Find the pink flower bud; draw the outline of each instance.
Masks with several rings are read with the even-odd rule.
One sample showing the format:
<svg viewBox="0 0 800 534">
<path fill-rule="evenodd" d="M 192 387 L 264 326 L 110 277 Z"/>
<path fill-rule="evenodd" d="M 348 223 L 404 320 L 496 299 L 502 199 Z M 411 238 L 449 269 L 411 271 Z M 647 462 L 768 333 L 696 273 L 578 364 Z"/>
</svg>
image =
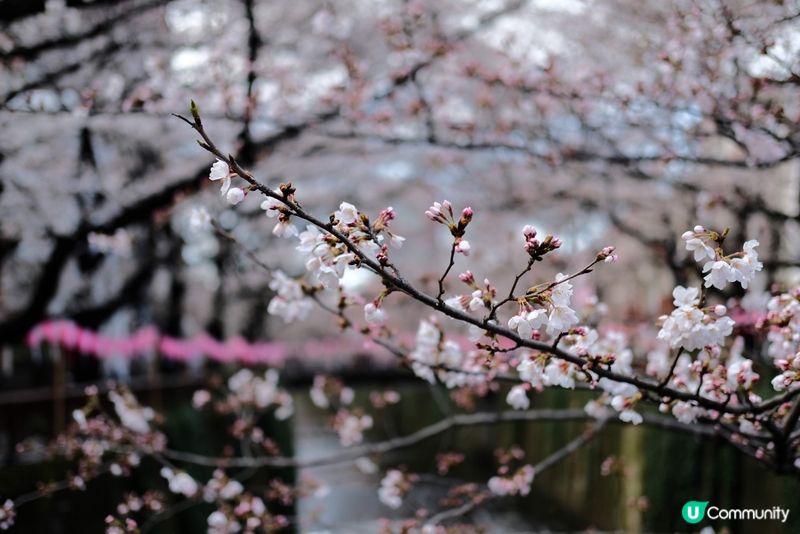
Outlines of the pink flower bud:
<svg viewBox="0 0 800 534">
<path fill-rule="evenodd" d="M 474 277 L 470 270 L 460 274 L 459 275 L 459 279 L 464 283 L 470 285 L 474 283 Z"/>
<path fill-rule="evenodd" d="M 392 207 L 390 206 L 383 210 L 379 215 L 379 219 L 385 223 L 387 223 L 395 219 L 396 215 Z"/>
<path fill-rule="evenodd" d="M 699 225 L 696 225 L 693 230 L 696 234 L 706 233 L 706 229 L 703 226 Z"/>
<path fill-rule="evenodd" d="M 683 240 L 687 240 L 687 241 L 693 238 L 694 238 L 695 235 L 693 231 L 689 230 L 689 231 L 684 232 L 681 237 Z"/>
</svg>

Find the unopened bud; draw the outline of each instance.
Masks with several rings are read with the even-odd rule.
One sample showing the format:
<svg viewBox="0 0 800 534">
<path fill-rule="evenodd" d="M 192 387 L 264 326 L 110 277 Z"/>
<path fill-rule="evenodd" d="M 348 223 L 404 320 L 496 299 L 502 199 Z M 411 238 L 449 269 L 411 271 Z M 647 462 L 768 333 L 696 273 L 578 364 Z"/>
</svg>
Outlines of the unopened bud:
<svg viewBox="0 0 800 534">
<path fill-rule="evenodd" d="M 472 271 L 466 271 L 460 274 L 459 275 L 459 280 L 466 284 L 470 285 L 474 284 L 474 275 L 470 272 Z"/>
<path fill-rule="evenodd" d="M 226 195 L 226 199 L 228 203 L 232 205 L 236 205 L 243 201 L 245 197 L 245 193 L 242 189 L 234 187 L 234 188 L 229 189 Z"/>
<path fill-rule="evenodd" d="M 537 235 L 537 231 L 536 230 L 533 226 L 529 225 L 525 225 L 523 229 L 523 233 L 524 237 L 528 240 L 532 239 Z"/>
<path fill-rule="evenodd" d="M 472 219 L 474 213 L 472 207 L 465 207 L 462 211 L 461 218 L 460 222 L 462 226 L 466 226 Z"/>
</svg>

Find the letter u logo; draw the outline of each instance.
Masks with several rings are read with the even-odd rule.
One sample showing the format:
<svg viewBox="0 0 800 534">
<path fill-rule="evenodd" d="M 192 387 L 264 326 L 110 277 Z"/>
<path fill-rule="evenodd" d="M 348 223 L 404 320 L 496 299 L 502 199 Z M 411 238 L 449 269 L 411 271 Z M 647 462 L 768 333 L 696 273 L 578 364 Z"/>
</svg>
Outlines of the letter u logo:
<svg viewBox="0 0 800 534">
<path fill-rule="evenodd" d="M 709 502 L 705 501 L 689 501 L 683 506 L 682 513 L 683 520 L 690 524 L 695 524 L 700 522 L 704 517 L 706 508 Z"/>
</svg>

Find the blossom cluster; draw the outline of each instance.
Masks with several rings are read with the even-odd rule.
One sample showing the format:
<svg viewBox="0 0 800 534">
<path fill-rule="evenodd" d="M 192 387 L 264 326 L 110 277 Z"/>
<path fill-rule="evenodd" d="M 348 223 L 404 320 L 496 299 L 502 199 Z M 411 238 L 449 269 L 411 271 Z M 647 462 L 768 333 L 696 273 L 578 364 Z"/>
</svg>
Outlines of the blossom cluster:
<svg viewBox="0 0 800 534">
<path fill-rule="evenodd" d="M 484 279 L 482 288 L 476 281 L 473 274 L 469 271 L 459 274 L 459 279 L 472 290 L 470 294 L 451 297 L 446 300 L 446 304 L 451 307 L 459 310 L 475 312 L 484 311 L 491 306 L 496 295 L 496 290 L 488 279 Z"/>
<path fill-rule="evenodd" d="M 192 497 L 199 492 L 199 485 L 193 477 L 184 471 L 175 471 L 168 467 L 163 467 L 160 471 L 161 476 L 167 480 L 170 492 L 182 495 L 186 497 Z"/>
<path fill-rule="evenodd" d="M 519 307 L 518 313 L 509 319 L 508 324 L 509 329 L 514 330 L 524 339 L 530 339 L 536 332 L 536 338 L 541 337 L 540 329 L 544 327 L 548 335 L 553 336 L 566 332 L 580 321 L 577 314 L 570 306 L 573 293 L 573 287 L 567 275 L 558 272 L 554 281 L 547 289 L 527 295 L 518 301 Z M 534 308 L 531 303 L 542 303 L 546 308 Z"/>
<path fill-rule="evenodd" d="M 7 498 L 0 509 L 0 530 L 6 530 L 12 527 L 15 521 L 16 511 L 14 502 Z"/>
<path fill-rule="evenodd" d="M 280 420 L 288 419 L 295 412 L 291 395 L 285 390 L 278 387 L 279 373 L 274 369 L 269 369 L 261 376 L 257 375 L 249 369 L 245 368 L 238 371 L 228 379 L 228 388 L 229 392 L 226 401 L 227 407 L 237 410 L 249 406 L 262 410 L 272 406 L 276 407 L 274 416 Z"/>
<path fill-rule="evenodd" d="M 685 232 L 682 236 L 687 250 L 693 253 L 695 261 L 699 262 L 706 260 L 702 268 L 704 273 L 705 287 L 714 287 L 721 290 L 730 282 L 739 282 L 743 289 L 747 289 L 756 272 L 761 271 L 764 265 L 759 261 L 756 247 L 760 244 L 755 240 L 751 240 L 744 243 L 742 251 L 725 256 L 721 247 L 727 231 L 720 233 L 708 230 L 701 226 L 697 226 L 692 230 Z"/>
<path fill-rule="evenodd" d="M 445 339 L 443 333 L 433 320 L 422 320 L 419 325 L 416 337 L 416 346 L 409 356 L 411 362 L 410 366 L 415 375 L 431 383 L 436 383 L 437 378 L 449 388 L 461 387 L 482 382 L 483 378 L 479 372 L 483 370 L 476 352 L 465 352 L 458 343 L 452 340 Z"/>
<path fill-rule="evenodd" d="M 450 395 L 459 406 L 468 406 L 466 396 L 499 390 L 499 385 L 490 386 L 496 373 L 515 370 L 520 382 L 509 388 L 504 399 L 515 410 L 530 409 L 530 393 L 548 387 L 575 388 L 581 386 L 600 393 L 585 405 L 586 414 L 599 419 L 613 417 L 637 425 L 649 418 L 639 407 L 654 400 L 662 413 L 670 413 L 679 422 L 689 424 L 702 419 L 735 423 L 743 433 L 759 433 L 761 421 L 735 417 L 723 407 L 762 402 L 754 390 L 761 377 L 745 354 L 741 337 L 729 342 L 736 326 L 737 301 L 719 301 L 719 292 L 733 282 L 747 290 L 763 267 L 757 253 L 758 241 L 749 240 L 733 253 L 723 247 L 729 234 L 697 226 L 681 235 L 686 249 L 701 266 L 700 285 L 676 286 L 672 292 L 673 311 L 659 319 L 656 347 L 648 345 L 647 362 L 635 361 L 630 338 L 620 330 L 596 328 L 590 312 L 582 316 L 573 308 L 574 279 L 591 272 L 596 264 L 618 261 L 614 246 L 603 247 L 587 267 L 572 274 L 558 273 L 554 278 L 517 293 L 517 285 L 544 256 L 562 247 L 561 240 L 549 235 L 540 240 L 534 227 L 523 227 L 524 249 L 528 256 L 527 268 L 516 277 L 507 298 L 498 301 L 495 286 L 486 278 L 480 285 L 470 270 L 457 276 L 470 292 L 445 298 L 445 282 L 458 254 L 469 255 L 473 248 L 465 236 L 475 212 L 468 206 L 458 214 L 449 201 L 434 202 L 425 213 L 428 219 L 447 228 L 453 239 L 449 264 L 438 282 L 437 307 L 429 303 L 430 296 L 407 289 L 407 283 L 389 261 L 387 244 L 401 245 L 403 240 L 389 229 L 396 213 L 389 207 L 373 222 L 353 205 L 343 201 L 325 224 L 312 223 L 301 233 L 283 228 L 275 232 L 285 237 L 297 235 L 311 287 L 279 274 L 273 288 L 277 294 L 269 312 L 298 319 L 308 312 L 310 288 L 340 289 L 345 270 L 360 268 L 365 263 L 382 277 L 384 292 L 363 304 L 364 334 L 377 337 L 394 335 L 388 327 L 384 298 L 395 291 L 405 293 L 453 318 L 469 324 L 470 347 L 447 336 L 435 317 L 420 320 L 414 345 L 404 360 L 415 375 L 433 384 L 439 382 L 454 390 Z M 768 349 L 780 374 L 771 381 L 775 390 L 784 391 L 800 381 L 800 338 L 797 318 L 800 299 L 797 292 L 772 297 L 766 319 L 758 325 L 767 332 Z M 333 409 L 333 426 L 345 447 L 362 441 L 364 431 L 373 425 L 372 417 L 360 410 L 348 407 L 353 397 L 338 383 L 317 376 L 310 393 L 316 406 Z M 495 495 L 527 495 L 534 476 L 534 468 L 526 464 L 513 471 L 506 463 L 487 484 Z M 408 479 L 402 471 L 390 470 L 382 481 L 378 496 L 388 507 L 400 508 Z M 282 185 L 283 202 L 277 195 L 262 204 L 268 215 L 279 215 L 280 224 L 290 224 L 291 215 L 314 221 L 302 213 Z M 365 301 L 340 294 L 340 311 L 351 303 Z M 511 316 L 505 315 L 505 305 L 517 307 Z M 647 377 L 636 377 L 643 362 Z"/>
<path fill-rule="evenodd" d="M 773 296 L 767 304 L 767 313 L 759 326 L 766 331 L 767 341 L 767 352 L 780 372 L 772 381 L 773 388 L 777 391 L 784 391 L 793 387 L 800 382 L 800 289 L 796 289 Z"/>
<path fill-rule="evenodd" d="M 155 415 L 154 411 L 148 407 L 142 407 L 131 393 L 127 391 L 118 392 L 113 390 L 109 392 L 108 397 L 113 404 L 116 413 L 123 425 L 130 430 L 137 433 L 147 433 L 150 429 L 149 421 L 153 419 Z M 76 420 L 84 421 L 77 411 L 73 413 L 77 415 Z"/>
<path fill-rule="evenodd" d="M 332 406 L 346 406 L 351 404 L 354 398 L 354 393 L 353 389 L 344 385 L 342 381 L 334 377 L 325 375 L 316 375 L 313 380 L 312 386 L 309 393 L 313 404 L 319 408 L 326 409 Z"/>
<path fill-rule="evenodd" d="M 490 491 L 495 495 L 500 496 L 519 495 L 524 496 L 530 494 L 531 485 L 534 479 L 535 471 L 532 466 L 526 464 L 521 467 L 512 473 L 499 474 L 490 478 L 487 484 Z"/>
<path fill-rule="evenodd" d="M 694 350 L 710 345 L 722 345 L 727 337 L 733 332 L 734 321 L 725 315 L 727 311 L 725 306 L 719 305 L 709 308 L 702 308 L 698 288 L 685 288 L 678 285 L 673 291 L 673 302 L 676 307 L 670 315 L 661 318 L 662 326 L 658 334 L 658 339 L 666 341 L 673 348 L 683 348 L 687 350 Z"/>
<path fill-rule="evenodd" d="M 342 446 L 347 447 L 363 442 L 363 433 L 373 427 L 373 419 L 370 415 L 362 413 L 358 411 L 351 411 L 344 409 L 340 409 L 333 418 L 332 426 L 337 432 Z"/>
<path fill-rule="evenodd" d="M 297 281 L 289 277 L 280 270 L 274 270 L 269 286 L 276 294 L 270 301 L 268 305 L 268 313 L 282 317 L 285 322 L 292 322 L 305 319 L 313 307 L 313 302 L 306 294 L 301 284 Z"/>
<path fill-rule="evenodd" d="M 390 469 L 386 474 L 382 480 L 378 491 L 378 495 L 380 502 L 389 507 L 395 509 L 400 508 L 403 497 L 411 488 L 414 477 L 396 469 Z"/>
<path fill-rule="evenodd" d="M 434 202 L 433 205 L 426 210 L 425 215 L 432 221 L 443 225 L 447 227 L 454 239 L 453 244 L 453 252 L 469 256 L 471 249 L 471 245 L 464 237 L 466 230 L 474 215 L 472 207 L 465 207 L 462 211 L 460 217 L 456 220 L 452 205 L 449 201 L 445 200 L 442 202 Z"/>
</svg>

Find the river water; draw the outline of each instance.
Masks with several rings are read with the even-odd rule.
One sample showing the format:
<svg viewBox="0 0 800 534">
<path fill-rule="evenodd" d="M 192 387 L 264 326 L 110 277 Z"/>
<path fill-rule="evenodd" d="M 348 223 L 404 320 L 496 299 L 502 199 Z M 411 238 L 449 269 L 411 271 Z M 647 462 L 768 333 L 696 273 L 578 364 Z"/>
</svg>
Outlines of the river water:
<svg viewBox="0 0 800 534">
<path fill-rule="evenodd" d="M 652 428 L 610 425 L 589 445 L 535 479 L 530 496 L 500 499 L 464 518 L 491 533 L 604 531 L 625 532 L 696 532 L 708 525 L 738 533 L 800 533 L 800 483 L 794 478 L 779 476 L 722 444 Z M 379 466 L 377 473 L 365 474 L 352 463 L 297 471 L 261 472 L 248 480 L 261 487 L 277 474 L 288 482 L 309 475 L 328 486 L 327 495 L 303 497 L 293 509 L 281 510 L 297 519 L 299 532 L 357 534 L 378 532 L 380 518 L 402 519 L 421 507 L 435 512 L 448 488 L 464 481 L 484 483 L 496 472 L 495 449 L 516 444 L 525 449 L 525 461 L 534 464 L 582 433 L 585 422 L 518 422 L 479 427 L 464 427 L 445 432 L 414 447 L 373 459 Z M 156 464 L 145 464 L 130 478 L 103 477 L 91 483 L 86 492 L 68 492 L 29 505 L 20 511 L 17 532 L 59 534 L 104 532 L 102 518 L 113 511 L 124 493 L 164 486 Z M 370 391 L 391 387 L 400 393 L 404 401 L 374 415 L 375 424 L 365 437 L 370 442 L 411 433 L 442 418 L 456 408 L 445 392 L 418 380 L 399 380 L 383 378 L 378 382 L 362 381 L 351 384 L 356 392 L 354 405 L 367 406 Z M 216 455 L 229 443 L 224 428 L 229 424 L 204 412 L 197 412 L 189 405 L 192 389 L 159 392 L 156 396 L 142 399 L 166 414 L 166 431 L 172 448 Z M 290 386 L 297 412 L 289 422 L 276 423 L 270 416 L 262 417 L 265 432 L 279 443 L 283 451 L 304 458 L 341 449 L 336 433 L 326 428 L 330 414 L 311 405 L 306 386 Z M 761 521 L 688 525 L 681 520 L 681 508 L 687 500 L 709 501 L 716 506 L 731 508 L 770 508 L 777 505 L 791 510 L 787 524 Z M 31 491 L 37 481 L 62 479 L 66 464 L 16 462 L 0 469 L 0 498 Z M 0 436 L 7 449 L 22 436 L 47 433 L 53 413 L 51 404 L 43 403 L 6 413 L 5 431 Z M 391 510 L 379 502 L 376 494 L 384 470 L 400 466 L 422 477 L 400 510 Z M 167 519 L 149 532 L 167 534 L 205 532 L 209 507 L 199 505 Z M 549 390 L 533 399 L 532 408 L 581 408 L 589 397 L 583 392 Z M 467 459 L 444 477 L 434 477 L 437 452 L 463 452 Z M 477 410 L 508 410 L 502 393 L 477 401 Z M 187 468 L 199 480 L 207 480 L 212 470 Z"/>
<path fill-rule="evenodd" d="M 531 496 L 501 499 L 497 504 L 468 516 L 469 521 L 496 533 L 554 531 L 695 532 L 705 525 L 740 533 L 800 532 L 800 484 L 797 479 L 775 475 L 723 444 L 653 428 L 611 425 L 594 442 L 535 479 Z M 466 454 L 466 461 L 444 479 L 427 475 L 415 488 L 415 499 L 396 512 L 378 502 L 377 492 L 382 474 L 364 474 L 351 463 L 307 470 L 314 478 L 326 481 L 331 491 L 324 499 L 310 498 L 301 500 L 297 509 L 308 533 L 376 533 L 379 518 L 407 517 L 421 506 L 435 511 L 447 487 L 464 481 L 485 482 L 495 471 L 494 449 L 519 444 L 526 452 L 526 462 L 535 463 L 578 435 L 586 424 L 581 422 L 504 423 L 487 427 L 456 429 L 426 441 L 422 445 L 377 459 L 383 470 L 400 465 L 416 473 L 435 473 L 435 453 L 455 450 Z M 440 418 L 453 406 L 445 395 L 418 381 L 396 385 L 404 401 L 377 419 L 369 438 L 375 440 L 409 433 Z M 336 435 L 323 427 L 328 415 L 311 404 L 305 391 L 295 391 L 297 411 L 293 431 L 296 454 L 302 458 L 340 448 Z M 709 501 L 716 506 L 732 508 L 770 508 L 777 505 L 791 510 L 788 523 L 741 521 L 727 523 L 706 521 L 697 526 L 687 525 L 681 518 L 682 505 L 689 500 Z M 534 400 L 532 407 L 582 407 L 587 398 L 583 393 L 548 390 Z M 371 389 L 386 388 L 386 384 L 356 384 L 356 404 L 365 403 Z M 501 395 L 480 402 L 485 409 L 508 409 Z"/>
</svg>

